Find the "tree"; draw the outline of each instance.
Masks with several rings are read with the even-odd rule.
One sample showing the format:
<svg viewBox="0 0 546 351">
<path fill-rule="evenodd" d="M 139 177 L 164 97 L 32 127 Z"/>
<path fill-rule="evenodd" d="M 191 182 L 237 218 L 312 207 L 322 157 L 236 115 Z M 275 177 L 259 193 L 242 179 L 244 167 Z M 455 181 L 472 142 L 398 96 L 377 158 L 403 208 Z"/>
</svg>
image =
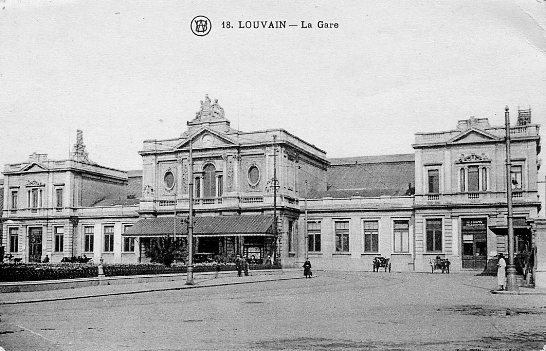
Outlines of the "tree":
<svg viewBox="0 0 546 351">
<path fill-rule="evenodd" d="M 147 257 L 151 258 L 151 262 L 156 263 L 161 263 L 168 267 L 176 260 L 180 260 L 185 261 L 187 256 L 187 240 L 184 238 L 175 238 L 164 236 L 164 237 L 160 237 L 155 240 L 153 240 L 149 251 L 145 252 Z"/>
</svg>

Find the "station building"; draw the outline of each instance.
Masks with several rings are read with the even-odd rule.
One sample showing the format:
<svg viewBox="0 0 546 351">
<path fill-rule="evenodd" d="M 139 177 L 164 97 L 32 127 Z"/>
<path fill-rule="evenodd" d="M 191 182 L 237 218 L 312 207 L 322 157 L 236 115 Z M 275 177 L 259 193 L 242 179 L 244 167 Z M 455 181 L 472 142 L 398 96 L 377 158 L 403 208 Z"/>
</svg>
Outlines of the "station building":
<svg viewBox="0 0 546 351">
<path fill-rule="evenodd" d="M 188 128 L 179 137 L 163 140 L 145 140 L 140 153 L 143 162 L 141 171 L 126 172 L 100 166 L 89 160 L 80 136 L 68 161 L 52 161 L 41 155 L 32 155 L 28 161 L 4 166 L 2 243 L 7 253 L 27 261 L 37 261 L 48 255 L 54 263 L 67 256 L 89 256 L 96 261 L 134 263 L 147 261 L 146 251 L 159 236 L 187 236 L 191 181 L 193 187 L 195 254 L 231 257 L 238 254 L 263 261 L 270 256 L 286 267 L 299 267 L 308 256 L 316 269 L 372 270 L 373 257 L 389 257 L 394 271 L 428 271 L 430 260 L 438 256 L 450 259 L 452 270 L 483 270 L 488 260 L 498 252 L 506 252 L 506 226 L 505 127 L 491 125 L 487 118 L 471 118 L 458 121 L 451 130 L 416 134 L 413 154 L 328 158 L 325 151 L 282 129 L 242 132 L 231 127 L 222 107 L 206 96 L 194 118 L 187 123 Z M 512 159 L 510 182 L 512 187 L 518 251 L 533 250 L 533 222 L 540 208 L 537 180 L 540 148 L 539 126 L 531 123 L 530 111 L 519 111 L 516 124 L 510 127 Z"/>
</svg>

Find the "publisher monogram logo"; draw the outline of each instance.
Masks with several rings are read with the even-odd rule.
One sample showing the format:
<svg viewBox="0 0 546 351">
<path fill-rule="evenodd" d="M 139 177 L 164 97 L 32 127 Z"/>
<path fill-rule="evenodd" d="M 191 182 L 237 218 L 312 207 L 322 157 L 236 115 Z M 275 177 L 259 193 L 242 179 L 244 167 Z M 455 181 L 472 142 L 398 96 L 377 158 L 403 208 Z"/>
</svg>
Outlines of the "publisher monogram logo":
<svg viewBox="0 0 546 351">
<path fill-rule="evenodd" d="M 212 25 L 211 21 L 205 16 L 197 16 L 192 19 L 192 20 L 190 24 L 190 27 L 193 33 L 198 36 L 204 36 L 208 34 L 210 32 Z"/>
</svg>

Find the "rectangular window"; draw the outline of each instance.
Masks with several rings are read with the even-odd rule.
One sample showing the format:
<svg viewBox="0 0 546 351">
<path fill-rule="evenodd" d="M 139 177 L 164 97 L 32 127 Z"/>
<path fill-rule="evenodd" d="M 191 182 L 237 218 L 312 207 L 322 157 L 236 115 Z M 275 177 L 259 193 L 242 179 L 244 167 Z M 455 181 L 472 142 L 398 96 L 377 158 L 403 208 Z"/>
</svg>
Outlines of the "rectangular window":
<svg viewBox="0 0 546 351">
<path fill-rule="evenodd" d="M 394 227 L 394 253 L 409 253 L 409 221 L 405 220 L 395 220 L 393 225 Z"/>
<path fill-rule="evenodd" d="M 18 228 L 9 228 L 9 244 L 10 252 L 18 252 L 19 245 L 18 234 Z"/>
<path fill-rule="evenodd" d="M 287 232 L 288 240 L 288 250 L 289 252 L 293 252 L 294 250 L 294 246 L 293 242 L 294 236 L 294 221 L 288 221 L 288 234 Z"/>
<path fill-rule="evenodd" d="M 511 169 L 511 179 L 512 189 L 518 189 L 518 190 L 522 189 L 522 168 L 521 164 L 516 166 L 512 166 Z"/>
<path fill-rule="evenodd" d="M 460 190 L 461 192 L 465 192 L 466 190 L 466 170 L 465 168 L 461 168 L 460 171 Z"/>
<path fill-rule="evenodd" d="M 104 252 L 113 252 L 114 248 L 114 227 L 112 226 L 105 226 L 104 229 Z"/>
<path fill-rule="evenodd" d="M 428 192 L 431 193 L 435 194 L 439 194 L 439 172 L 438 168 L 433 170 L 429 170 L 428 173 Z"/>
<path fill-rule="evenodd" d="M 200 198 L 201 196 L 201 178 L 197 177 L 195 179 L 195 196 L 196 198 Z"/>
<path fill-rule="evenodd" d="M 479 190 L 479 170 L 478 166 L 469 166 L 468 169 L 468 191 L 471 192 L 478 192 Z"/>
<path fill-rule="evenodd" d="M 31 192 L 31 207 L 34 209 L 38 208 L 39 204 L 38 194 L 38 189 L 32 189 Z"/>
<path fill-rule="evenodd" d="M 124 237 L 124 252 L 134 252 L 135 242 L 135 238 L 133 237 Z"/>
<path fill-rule="evenodd" d="M 309 222 L 307 223 L 308 231 L 308 251 L 311 252 L 320 252 L 321 250 L 321 224 L 320 220 L 315 222 Z"/>
<path fill-rule="evenodd" d="M 224 176 L 220 175 L 216 178 L 218 179 L 217 182 L 218 183 L 217 186 L 218 197 L 221 197 L 223 193 L 223 177 Z"/>
<path fill-rule="evenodd" d="M 378 253 L 378 221 L 364 221 L 364 252 L 369 252 Z"/>
<path fill-rule="evenodd" d="M 11 194 L 11 204 L 10 208 L 13 210 L 16 210 L 18 206 L 18 191 L 12 191 Z"/>
<path fill-rule="evenodd" d="M 63 252 L 64 250 L 64 227 L 54 227 L 55 245 L 55 252 Z"/>
<path fill-rule="evenodd" d="M 62 208 L 63 206 L 63 189 L 61 188 L 57 188 L 56 191 L 56 208 Z"/>
<path fill-rule="evenodd" d="M 349 252 L 349 221 L 336 221 L 335 224 L 335 252 Z"/>
<path fill-rule="evenodd" d="M 85 228 L 84 226 L 84 251 L 87 252 L 93 252 L 94 250 L 94 227 L 90 226 L 86 226 Z"/>
<path fill-rule="evenodd" d="M 442 252 L 442 219 L 426 219 L 426 246 L 427 252 Z"/>
<path fill-rule="evenodd" d="M 482 191 L 487 191 L 488 189 L 488 171 L 486 167 L 483 167 L 482 170 Z"/>
<path fill-rule="evenodd" d="M 126 252 L 134 252 L 135 238 L 133 237 L 124 237 L 123 244 L 123 251 Z M 124 225 L 123 228 L 123 232 L 124 234 L 127 230 L 128 229 L 132 227 L 132 225 Z"/>
</svg>

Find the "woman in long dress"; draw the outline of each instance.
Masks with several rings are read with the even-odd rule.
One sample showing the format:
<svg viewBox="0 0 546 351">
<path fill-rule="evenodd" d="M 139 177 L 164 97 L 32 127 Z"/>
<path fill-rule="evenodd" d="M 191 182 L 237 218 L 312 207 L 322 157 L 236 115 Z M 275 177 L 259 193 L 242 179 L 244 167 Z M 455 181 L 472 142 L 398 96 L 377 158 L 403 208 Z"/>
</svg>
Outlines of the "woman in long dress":
<svg viewBox="0 0 546 351">
<path fill-rule="evenodd" d="M 498 269 L 497 274 L 499 290 L 505 290 L 506 280 L 506 262 L 502 253 L 499 253 L 498 257 L 498 261 L 497 265 Z"/>
</svg>

